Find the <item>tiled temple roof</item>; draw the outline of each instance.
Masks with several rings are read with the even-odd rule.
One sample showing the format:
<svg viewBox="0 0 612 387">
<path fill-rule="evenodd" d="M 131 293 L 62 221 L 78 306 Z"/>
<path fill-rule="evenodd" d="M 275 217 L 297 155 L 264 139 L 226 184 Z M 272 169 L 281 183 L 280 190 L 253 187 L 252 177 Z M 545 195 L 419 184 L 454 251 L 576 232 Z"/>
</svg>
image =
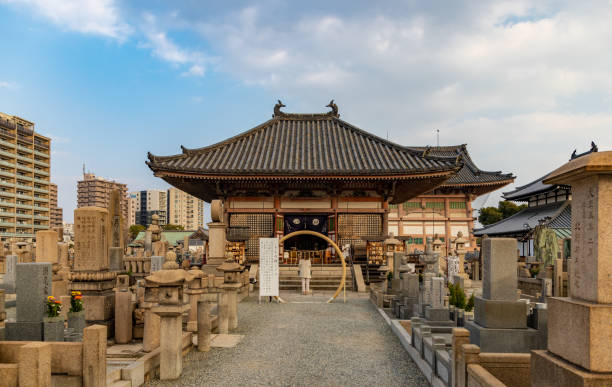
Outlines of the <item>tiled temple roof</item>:
<svg viewBox="0 0 612 387">
<path fill-rule="evenodd" d="M 439 172 L 454 170 L 461 166 L 459 159 L 432 155 L 423 155 L 422 151 L 404 147 L 376 136 L 360 129 L 330 114 L 282 114 L 248 131 L 211 146 L 195 149 L 182 148 L 183 154 L 162 157 L 149 154 L 148 166 L 154 171 L 165 170 L 225 175 L 242 175 L 247 174 L 270 175 L 401 175 L 416 173 Z"/>
<path fill-rule="evenodd" d="M 429 155 L 450 158 L 456 158 L 460 155 L 463 162 L 463 167 L 454 175 L 443 184 L 443 186 L 463 186 L 489 184 L 500 184 L 500 186 L 510 183 L 514 180 L 514 176 L 510 173 L 505 174 L 500 171 L 484 171 L 478 168 L 469 155 L 466 144 L 460 144 L 462 145 L 430 147 L 409 147 L 407 148 L 424 152 L 428 152 Z"/>
</svg>

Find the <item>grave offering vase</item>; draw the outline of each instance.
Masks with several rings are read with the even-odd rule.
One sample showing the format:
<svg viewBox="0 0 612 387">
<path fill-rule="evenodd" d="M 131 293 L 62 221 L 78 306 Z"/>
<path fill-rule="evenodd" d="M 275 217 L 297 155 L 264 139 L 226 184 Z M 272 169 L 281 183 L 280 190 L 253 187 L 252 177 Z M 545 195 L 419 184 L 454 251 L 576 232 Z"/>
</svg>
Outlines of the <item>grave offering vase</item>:
<svg viewBox="0 0 612 387">
<path fill-rule="evenodd" d="M 69 311 L 67 315 L 68 319 L 68 328 L 73 328 L 75 333 L 82 335 L 85 327 L 86 327 L 85 312 L 84 310 L 77 312 L 71 312 Z"/>
<path fill-rule="evenodd" d="M 61 316 L 54 317 L 43 317 L 43 337 L 44 341 L 54 341 L 52 342 L 64 341 L 64 318 Z"/>
</svg>

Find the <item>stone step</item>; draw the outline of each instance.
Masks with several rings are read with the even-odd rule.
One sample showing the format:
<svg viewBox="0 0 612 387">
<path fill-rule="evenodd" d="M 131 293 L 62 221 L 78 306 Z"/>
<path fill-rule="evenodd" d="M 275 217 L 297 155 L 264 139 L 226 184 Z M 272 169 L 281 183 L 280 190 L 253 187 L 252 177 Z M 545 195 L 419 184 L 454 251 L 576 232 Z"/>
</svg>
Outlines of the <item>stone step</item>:
<svg viewBox="0 0 612 387">
<path fill-rule="evenodd" d="M 132 384 L 130 380 L 120 380 L 109 383 L 107 380 L 107 387 L 132 387 Z"/>
</svg>

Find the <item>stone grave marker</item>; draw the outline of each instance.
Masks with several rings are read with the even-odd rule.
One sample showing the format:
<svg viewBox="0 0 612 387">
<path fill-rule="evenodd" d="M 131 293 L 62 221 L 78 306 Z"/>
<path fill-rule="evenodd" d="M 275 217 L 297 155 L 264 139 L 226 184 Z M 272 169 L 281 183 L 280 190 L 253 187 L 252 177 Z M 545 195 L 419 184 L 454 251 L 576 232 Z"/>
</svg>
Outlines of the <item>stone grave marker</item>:
<svg viewBox="0 0 612 387">
<path fill-rule="evenodd" d="M 6 327 L 6 335 L 8 340 L 15 341 L 43 341 L 43 319 L 46 314 L 46 298 L 51 295 L 52 283 L 52 269 L 50 263 L 19 263 L 16 268 L 16 286 L 17 298 L 16 307 L 17 311 L 16 316 L 16 322 L 7 322 Z"/>
</svg>

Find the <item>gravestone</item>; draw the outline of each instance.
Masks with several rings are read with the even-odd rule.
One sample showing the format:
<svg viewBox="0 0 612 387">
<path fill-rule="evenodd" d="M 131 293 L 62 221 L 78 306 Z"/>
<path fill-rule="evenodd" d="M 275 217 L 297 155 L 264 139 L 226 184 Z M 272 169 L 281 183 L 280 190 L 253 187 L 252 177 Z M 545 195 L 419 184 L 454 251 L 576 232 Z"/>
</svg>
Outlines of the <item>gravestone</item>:
<svg viewBox="0 0 612 387">
<path fill-rule="evenodd" d="M 52 283 L 52 269 L 50 263 L 19 263 L 16 269 L 16 286 L 17 298 L 16 307 L 17 311 L 16 316 L 16 322 L 6 322 L 6 336 L 9 341 L 43 341 L 43 319 L 46 314 L 46 303 L 47 297 L 51 295 Z"/>
<path fill-rule="evenodd" d="M 19 258 L 17 255 L 7 255 L 5 258 L 5 275 L 4 273 L 2 288 L 8 293 L 15 293 L 16 275 L 16 266 L 18 262 Z"/>
<path fill-rule="evenodd" d="M 73 267 L 73 271 L 100 271 L 109 269 L 108 248 L 108 233 L 107 226 L 108 212 L 106 209 L 97 207 L 82 207 L 74 210 L 74 243 L 75 255 Z"/>
<path fill-rule="evenodd" d="M 52 230 L 41 230 L 36 232 L 36 262 L 56 264 L 59 262 L 58 235 L 56 231 Z"/>
<path fill-rule="evenodd" d="M 108 234 L 109 240 L 108 244 L 110 248 L 114 247 L 119 248 L 123 251 L 124 245 L 123 231 L 124 227 L 124 223 L 122 213 L 120 191 L 118 190 L 112 190 L 110 195 L 108 215 L 108 228 L 109 232 Z"/>
<path fill-rule="evenodd" d="M 459 273 L 459 258 L 450 256 L 447 259 L 447 276 L 449 280 L 449 282 L 454 284 L 454 279 Z"/>
<path fill-rule="evenodd" d="M 113 325 L 114 305 L 114 294 L 113 289 L 117 272 L 109 270 L 109 259 L 108 212 L 105 208 L 93 207 L 81 207 L 74 211 L 75 252 L 73 270 L 70 274 L 71 281 L 69 285 L 69 291 L 81 291 L 83 295 L 83 302 L 85 313 L 85 318 L 88 324 L 100 324 L 107 326 L 107 336 L 112 338 L 114 331 Z"/>
<path fill-rule="evenodd" d="M 429 305 L 425 307 L 425 319 L 432 321 L 449 321 L 450 319 L 449 309 L 444 306 L 444 299 L 446 292 L 445 282 L 443 277 L 433 277 L 428 283 L 430 290 Z"/>
<path fill-rule="evenodd" d="M 483 258 L 483 290 L 482 297 L 476 296 L 474 302 L 474 321 L 468 321 L 465 326 L 470 332 L 471 343 L 481 346 L 482 352 L 520 352 L 524 353 L 537 348 L 541 345 L 538 331 L 527 327 L 527 303 L 518 300 L 517 290 L 516 238 L 485 238 L 482 246 Z"/>
</svg>

